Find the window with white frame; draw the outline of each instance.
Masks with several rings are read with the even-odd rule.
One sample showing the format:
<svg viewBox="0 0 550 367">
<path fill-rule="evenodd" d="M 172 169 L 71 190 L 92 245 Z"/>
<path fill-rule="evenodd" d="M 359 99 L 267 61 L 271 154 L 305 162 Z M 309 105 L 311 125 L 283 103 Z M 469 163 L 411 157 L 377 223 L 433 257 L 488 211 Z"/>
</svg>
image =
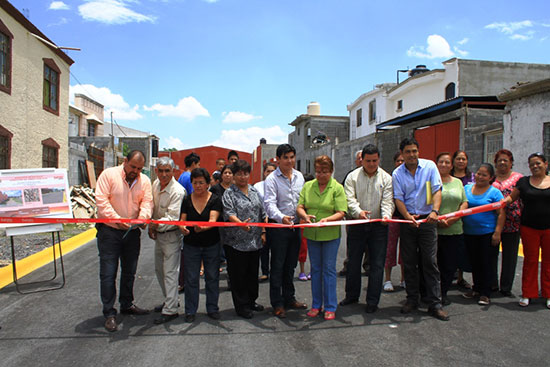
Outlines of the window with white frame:
<svg viewBox="0 0 550 367">
<path fill-rule="evenodd" d="M 369 123 L 371 124 L 375 122 L 376 120 L 376 100 L 373 100 L 369 102 Z"/>
</svg>

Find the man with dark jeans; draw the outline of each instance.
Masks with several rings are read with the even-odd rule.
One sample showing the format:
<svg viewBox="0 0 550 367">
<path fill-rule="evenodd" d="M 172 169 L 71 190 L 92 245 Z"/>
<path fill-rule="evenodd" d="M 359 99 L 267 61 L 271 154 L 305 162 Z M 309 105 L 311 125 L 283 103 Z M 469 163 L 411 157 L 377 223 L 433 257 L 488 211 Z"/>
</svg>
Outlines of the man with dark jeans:
<svg viewBox="0 0 550 367">
<path fill-rule="evenodd" d="M 293 279 L 300 246 L 300 236 L 299 229 L 281 228 L 272 228 L 268 233 L 271 249 L 270 297 L 274 315 L 280 318 L 286 317 L 285 308 L 300 309 L 306 309 L 307 305 L 296 300 Z M 303 174 L 294 169 L 296 149 L 288 144 L 282 144 L 277 147 L 276 154 L 279 167 L 270 175 L 265 180 L 264 202 L 267 214 L 270 220 L 279 223 L 288 224 L 297 223 L 296 211 L 300 192 L 304 184 Z"/>
<path fill-rule="evenodd" d="M 141 173 L 145 163 L 145 155 L 139 151 L 131 151 L 120 166 L 108 168 L 102 172 L 98 179 L 96 189 L 96 202 L 98 210 L 98 218 L 114 219 L 115 223 L 98 224 L 97 243 L 99 252 L 100 274 L 100 290 L 106 330 L 112 332 L 117 330 L 116 316 L 118 311 L 114 308 L 116 293 L 116 278 L 119 260 L 121 269 L 119 303 L 123 314 L 145 315 L 150 312 L 139 308 L 133 304 L 133 287 L 140 249 L 140 229 L 125 223 L 116 223 L 117 219 L 125 218 L 132 219 L 150 219 L 152 212 L 152 192 L 150 179 Z"/>
<path fill-rule="evenodd" d="M 349 255 L 346 279 L 346 297 L 339 304 L 343 306 L 358 302 L 361 288 L 361 265 L 363 256 L 366 248 L 370 263 L 370 271 L 368 284 L 366 313 L 372 313 L 377 310 L 382 288 L 385 260 L 386 256 L 388 227 L 385 223 L 368 223 L 349 226 L 347 245 Z M 349 215 L 354 219 L 390 219 L 394 210 L 392 183 L 392 177 L 379 166 L 380 157 L 378 148 L 372 144 L 367 144 L 362 151 L 362 166 L 351 172 L 346 178 L 344 187 L 348 204 Z"/>
<path fill-rule="evenodd" d="M 400 233 L 401 252 L 406 285 L 407 301 L 400 311 L 406 314 L 418 308 L 420 293 L 420 276 L 425 280 L 426 294 L 425 300 L 429 303 L 429 313 L 439 319 L 445 321 L 449 319 L 448 314 L 442 309 L 441 298 L 440 273 L 437 264 L 437 222 L 441 200 L 442 181 L 438 170 L 434 162 L 419 158 L 419 144 L 414 138 L 405 138 L 400 144 L 400 150 L 405 162 L 392 172 L 395 204 L 403 218 L 412 222 L 411 224 L 405 223 L 401 224 Z M 422 219 L 426 219 L 426 222 L 418 223 Z M 419 255 L 422 266 L 419 268 Z"/>
</svg>

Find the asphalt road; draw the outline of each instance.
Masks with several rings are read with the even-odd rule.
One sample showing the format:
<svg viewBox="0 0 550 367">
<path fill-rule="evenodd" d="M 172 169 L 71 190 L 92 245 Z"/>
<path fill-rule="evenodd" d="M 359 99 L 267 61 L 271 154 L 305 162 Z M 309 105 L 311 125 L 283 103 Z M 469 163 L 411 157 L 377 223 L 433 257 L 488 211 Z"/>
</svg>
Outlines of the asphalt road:
<svg viewBox="0 0 550 367">
<path fill-rule="evenodd" d="M 222 273 L 220 301 L 221 321 L 214 321 L 206 317 L 204 292 L 202 292 L 196 321 L 192 324 L 185 323 L 183 316 L 165 325 L 153 325 L 154 316 L 119 316 L 119 332 L 109 333 L 104 330 L 98 291 L 98 260 L 95 240 L 64 257 L 67 282 L 63 289 L 24 295 L 17 294 L 12 284 L 0 291 L 0 366 L 214 366 L 479 366 L 548 366 L 550 350 L 550 312 L 539 299 L 524 310 L 517 305 L 520 289 L 521 257 L 519 262 L 513 298 L 493 297 L 491 306 L 483 307 L 461 297 L 457 289 L 451 290 L 450 321 L 443 322 L 430 317 L 425 307 L 410 315 L 401 315 L 399 310 L 405 298 L 404 290 L 383 294 L 379 311 L 373 314 L 365 314 L 364 292 L 359 304 L 338 308 L 336 320 L 309 319 L 304 311 L 289 311 L 287 319 L 281 320 L 272 316 L 270 306 L 250 320 L 237 317 L 233 310 L 230 293 L 226 289 L 226 273 Z M 159 286 L 154 273 L 153 242 L 144 237 L 135 288 L 136 304 L 149 309 L 162 302 Z M 311 304 L 310 282 L 300 282 L 296 277 L 297 299 Z M 22 279 L 26 282 L 46 278 L 51 274 L 51 267 L 47 266 Z M 259 303 L 269 306 L 268 283 L 261 283 Z M 345 279 L 338 277 L 338 298 L 343 299 Z M 343 258 L 345 245 L 341 244 L 339 264 Z M 398 284 L 398 271 L 395 267 L 393 281 Z M 364 276 L 363 289 L 367 286 Z"/>
</svg>

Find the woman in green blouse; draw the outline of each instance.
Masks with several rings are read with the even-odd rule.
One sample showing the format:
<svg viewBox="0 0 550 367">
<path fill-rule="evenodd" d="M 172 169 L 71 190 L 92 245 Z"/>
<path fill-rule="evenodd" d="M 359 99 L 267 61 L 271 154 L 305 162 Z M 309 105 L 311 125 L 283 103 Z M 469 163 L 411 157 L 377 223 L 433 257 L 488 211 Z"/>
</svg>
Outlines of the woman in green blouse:
<svg viewBox="0 0 550 367">
<path fill-rule="evenodd" d="M 336 287 L 337 283 L 336 262 L 341 235 L 339 226 L 331 226 L 322 228 L 304 228 L 304 235 L 307 239 L 310 259 L 312 282 L 312 308 L 307 315 L 315 318 L 322 310 L 323 303 L 325 308 L 324 319 L 329 320 L 334 319 L 337 305 L 337 298 Z M 335 221 L 342 220 L 347 209 L 347 202 L 343 186 L 334 179 L 332 175 L 334 169 L 332 160 L 327 156 L 318 156 L 315 161 L 315 179 L 306 183 L 301 191 L 297 211 L 298 216 L 306 223 Z"/>
</svg>

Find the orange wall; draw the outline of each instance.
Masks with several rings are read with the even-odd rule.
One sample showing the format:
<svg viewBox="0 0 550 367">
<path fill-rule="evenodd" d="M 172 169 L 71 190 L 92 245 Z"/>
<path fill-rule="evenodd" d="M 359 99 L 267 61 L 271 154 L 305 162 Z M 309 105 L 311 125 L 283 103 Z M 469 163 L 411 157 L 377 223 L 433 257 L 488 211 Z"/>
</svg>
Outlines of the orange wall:
<svg viewBox="0 0 550 367">
<path fill-rule="evenodd" d="M 170 156 L 179 167 L 179 169 L 175 175 L 176 180 L 185 169 L 185 165 L 184 158 L 192 152 L 199 154 L 201 167 L 205 168 L 211 175 L 216 169 L 216 160 L 219 158 L 223 158 L 227 161 L 227 155 L 232 149 L 223 148 L 214 146 L 204 146 L 206 147 L 201 147 L 171 152 L 159 152 L 159 157 L 166 156 Z M 236 151 L 238 154 L 240 159 L 244 159 L 251 164 L 253 154 L 240 151 Z"/>
</svg>

